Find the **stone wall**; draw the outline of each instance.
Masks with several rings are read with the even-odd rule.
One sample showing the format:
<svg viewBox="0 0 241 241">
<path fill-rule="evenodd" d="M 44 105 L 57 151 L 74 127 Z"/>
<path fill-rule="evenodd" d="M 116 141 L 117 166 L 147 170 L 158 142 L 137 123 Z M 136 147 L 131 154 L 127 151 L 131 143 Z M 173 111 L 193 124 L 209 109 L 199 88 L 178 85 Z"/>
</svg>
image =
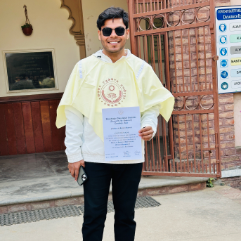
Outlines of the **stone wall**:
<svg viewBox="0 0 241 241">
<path fill-rule="evenodd" d="M 235 147 L 235 143 L 234 122 L 234 105 L 233 94 L 220 94 L 219 97 L 219 119 L 220 141 L 221 156 L 222 164 L 222 169 L 228 169 L 237 166 L 241 166 L 241 154 L 239 154 Z"/>
</svg>

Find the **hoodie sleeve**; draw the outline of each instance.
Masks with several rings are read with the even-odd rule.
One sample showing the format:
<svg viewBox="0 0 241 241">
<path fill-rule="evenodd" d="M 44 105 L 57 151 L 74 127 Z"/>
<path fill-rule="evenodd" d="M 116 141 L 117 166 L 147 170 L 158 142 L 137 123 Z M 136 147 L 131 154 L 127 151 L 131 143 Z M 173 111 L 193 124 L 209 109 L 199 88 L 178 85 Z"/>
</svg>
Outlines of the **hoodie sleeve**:
<svg viewBox="0 0 241 241">
<path fill-rule="evenodd" d="M 83 73 L 82 64 L 80 60 L 75 66 L 73 69 L 68 81 L 63 95 L 61 99 L 60 103 L 58 107 L 57 112 L 56 124 L 57 128 L 61 128 L 61 127 L 65 126 L 66 123 L 65 106 L 72 106 L 77 95 L 79 91 L 81 85 L 83 81 Z"/>
<path fill-rule="evenodd" d="M 66 106 L 65 111 L 66 119 L 66 126 L 65 133 L 66 131 L 65 144 L 66 148 L 65 152 L 67 156 L 68 160 L 68 162 L 72 163 L 77 162 L 81 160 L 83 160 L 82 150 L 81 149 L 83 142 L 83 115 L 72 107 L 70 106 Z"/>
<path fill-rule="evenodd" d="M 158 105 L 154 106 L 142 113 L 141 118 L 141 128 L 148 126 L 151 126 L 154 132 L 152 136 L 152 139 L 155 135 L 157 130 L 158 120 L 160 105 L 159 103 Z"/>
</svg>

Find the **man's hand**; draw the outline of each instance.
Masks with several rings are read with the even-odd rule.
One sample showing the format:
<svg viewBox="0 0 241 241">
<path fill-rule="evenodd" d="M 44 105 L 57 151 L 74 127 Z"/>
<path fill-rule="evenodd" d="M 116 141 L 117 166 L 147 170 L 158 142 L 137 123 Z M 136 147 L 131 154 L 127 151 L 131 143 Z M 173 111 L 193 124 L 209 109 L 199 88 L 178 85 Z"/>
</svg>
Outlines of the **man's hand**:
<svg viewBox="0 0 241 241">
<path fill-rule="evenodd" d="M 139 129 L 139 136 L 145 141 L 149 141 L 151 139 L 154 132 L 151 126 L 145 126 L 147 127 L 143 127 L 140 131 Z"/>
<path fill-rule="evenodd" d="M 84 160 L 79 161 L 74 163 L 69 163 L 68 165 L 69 171 L 71 174 L 74 179 L 75 177 L 75 181 L 77 181 L 79 173 L 80 166 L 81 166 L 85 167 L 85 163 Z"/>
</svg>

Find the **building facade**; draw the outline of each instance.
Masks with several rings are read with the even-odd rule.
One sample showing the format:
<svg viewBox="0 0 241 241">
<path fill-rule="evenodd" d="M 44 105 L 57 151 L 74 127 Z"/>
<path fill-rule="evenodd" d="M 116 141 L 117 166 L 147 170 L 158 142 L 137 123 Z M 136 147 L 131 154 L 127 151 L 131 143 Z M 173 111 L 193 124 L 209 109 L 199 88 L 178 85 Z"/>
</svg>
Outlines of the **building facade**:
<svg viewBox="0 0 241 241">
<path fill-rule="evenodd" d="M 175 15 L 170 14 L 172 8 L 183 13 L 191 4 L 195 9 L 196 5 L 210 1 L 188 1 L 185 6 L 178 5 L 180 1 L 146 1 L 148 9 L 142 12 L 141 0 L 137 1 L 109 0 L 100 1 L 94 0 L 55 0 L 29 1 L 15 0 L 14 2 L 4 1 L 0 2 L 0 28 L 1 32 L 0 45 L 1 56 L 0 65 L 0 155 L 3 156 L 64 150 L 64 127 L 58 130 L 55 126 L 56 110 L 70 74 L 73 67 L 80 59 L 90 55 L 101 48 L 101 44 L 98 40 L 96 22 L 98 15 L 105 9 L 111 6 L 121 7 L 130 13 L 131 27 L 136 30 L 134 17 L 143 12 L 152 12 L 152 7 L 162 8 L 160 14 L 156 10 L 156 27 L 165 29 L 161 16 L 169 16 L 170 24 L 181 29 L 175 29 L 176 37 L 170 32 L 166 35 L 160 31 L 158 35 L 152 36 L 146 20 L 138 25 L 143 31 L 147 31 L 146 35 L 132 35 L 132 39 L 127 45 L 133 52 L 152 64 L 163 83 L 169 88 L 176 88 L 175 94 L 179 92 L 178 79 L 191 82 L 186 85 L 187 90 L 191 92 L 190 88 L 195 82 L 195 78 L 203 74 L 210 85 L 217 93 L 213 84 L 215 57 L 212 53 L 215 44 L 211 37 L 211 31 L 208 26 L 198 29 L 198 36 L 192 28 L 187 32 L 179 26 L 175 26 Z M 146 157 L 145 172 L 151 175 L 165 175 L 220 176 L 220 170 L 235 169 L 241 166 L 241 93 L 217 95 L 218 104 L 213 102 L 218 108 L 217 114 L 208 113 L 206 117 L 191 117 L 187 110 L 185 122 L 182 116 L 173 116 L 172 123 L 166 124 L 160 118 L 158 133 L 154 140 L 146 145 L 147 153 Z M 27 16 L 34 30 L 30 36 L 24 36 L 21 27 L 26 21 L 23 5 L 27 5 Z M 238 0 L 216 0 L 216 6 L 222 6 L 239 5 Z M 135 49 L 134 41 L 139 38 L 134 36 L 139 36 L 140 46 L 146 44 L 146 48 Z M 195 98 L 184 100 L 186 106 L 191 110 L 191 105 L 195 104 Z M 210 98 L 202 97 L 203 105 L 210 105 Z M 199 128 L 204 134 L 198 134 L 194 128 Z M 193 45 L 188 45 L 189 37 L 193 39 Z M 179 95 L 176 99 L 176 109 L 179 105 Z M 162 62 L 153 61 L 154 56 Z M 206 11 L 200 14 L 205 17 Z M 214 12 L 210 12 L 210 16 L 214 16 Z M 48 61 L 48 66 L 42 63 Z M 184 92 L 186 83 L 182 87 Z M 219 121 L 215 125 L 215 118 Z"/>
</svg>

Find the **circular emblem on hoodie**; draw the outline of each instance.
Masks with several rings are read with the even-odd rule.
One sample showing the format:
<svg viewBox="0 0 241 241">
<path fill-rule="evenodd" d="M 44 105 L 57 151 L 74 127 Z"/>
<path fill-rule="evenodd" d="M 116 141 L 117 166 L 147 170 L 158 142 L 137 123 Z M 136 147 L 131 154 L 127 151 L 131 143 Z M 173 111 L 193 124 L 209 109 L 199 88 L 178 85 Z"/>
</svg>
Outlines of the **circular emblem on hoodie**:
<svg viewBox="0 0 241 241">
<path fill-rule="evenodd" d="M 126 97 L 126 90 L 124 86 L 118 82 L 118 80 L 111 78 L 110 78 L 106 80 L 102 82 L 102 83 L 98 88 L 98 97 L 101 102 L 103 102 L 104 105 L 111 106 L 117 106 L 121 104 Z"/>
</svg>

